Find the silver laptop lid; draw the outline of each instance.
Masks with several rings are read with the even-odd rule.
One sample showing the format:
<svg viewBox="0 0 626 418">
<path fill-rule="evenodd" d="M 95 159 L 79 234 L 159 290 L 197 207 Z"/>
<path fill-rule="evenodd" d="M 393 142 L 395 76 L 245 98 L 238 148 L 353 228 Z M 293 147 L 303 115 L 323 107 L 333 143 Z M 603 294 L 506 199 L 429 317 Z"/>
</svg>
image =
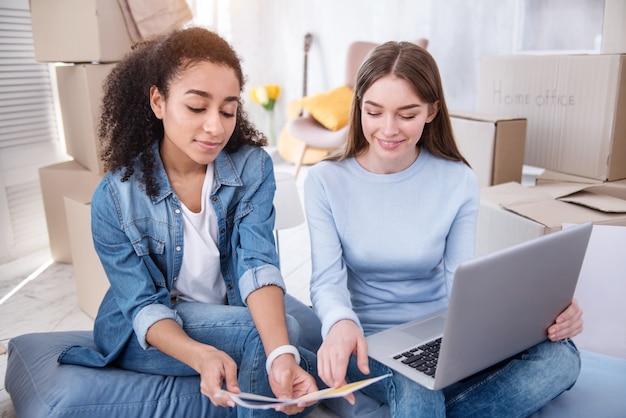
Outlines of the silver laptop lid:
<svg viewBox="0 0 626 418">
<path fill-rule="evenodd" d="M 592 228 L 591 222 L 569 228 L 463 263 L 457 269 L 446 320 L 442 348 L 439 359 L 437 386 L 444 387 L 512 356 L 546 339 L 546 331 L 553 321 L 572 301 Z"/>
<path fill-rule="evenodd" d="M 441 389 L 512 356 L 546 339 L 547 329 L 572 300 L 593 224 L 587 223 L 562 230 L 464 263 L 457 268 L 449 306 L 447 310 L 397 326 L 367 337 L 369 354 L 373 358 L 430 389 Z M 443 338 L 435 380 L 392 358 L 404 350 L 442 334 Z"/>
</svg>

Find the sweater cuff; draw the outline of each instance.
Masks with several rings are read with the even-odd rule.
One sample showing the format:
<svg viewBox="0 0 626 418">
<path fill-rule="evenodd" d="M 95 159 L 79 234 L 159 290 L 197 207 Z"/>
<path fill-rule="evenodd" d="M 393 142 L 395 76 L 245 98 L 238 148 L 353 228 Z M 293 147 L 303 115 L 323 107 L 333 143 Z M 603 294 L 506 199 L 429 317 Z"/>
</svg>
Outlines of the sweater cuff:
<svg viewBox="0 0 626 418">
<path fill-rule="evenodd" d="M 351 320 L 356 323 L 358 327 L 362 330 L 363 329 L 357 316 L 351 309 L 345 308 L 337 308 L 325 314 L 322 323 L 322 338 L 325 339 L 328 333 L 334 324 L 342 320 Z"/>
</svg>

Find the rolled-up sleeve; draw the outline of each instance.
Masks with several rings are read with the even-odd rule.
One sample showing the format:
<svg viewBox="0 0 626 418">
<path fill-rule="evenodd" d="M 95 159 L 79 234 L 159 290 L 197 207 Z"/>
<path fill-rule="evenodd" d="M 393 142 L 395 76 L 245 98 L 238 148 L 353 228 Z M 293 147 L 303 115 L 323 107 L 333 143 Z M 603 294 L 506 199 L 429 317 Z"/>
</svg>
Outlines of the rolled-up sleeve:
<svg viewBox="0 0 626 418">
<path fill-rule="evenodd" d="M 133 322 L 133 327 L 139 343 L 143 349 L 147 349 L 151 347 L 146 338 L 148 330 L 152 325 L 159 321 L 166 319 L 170 319 L 175 320 L 182 328 L 183 324 L 182 318 L 180 318 L 176 311 L 162 304 L 151 304 L 141 309 L 137 314 Z"/>
<path fill-rule="evenodd" d="M 239 202 L 235 219 L 235 230 L 233 238 L 233 246 L 236 250 L 235 257 L 239 291 L 244 305 L 249 294 L 262 287 L 273 285 L 279 286 L 285 293 L 286 289 L 279 264 L 273 233 L 276 213 L 273 205 L 273 201 L 276 187 L 271 157 L 265 152 L 259 152 L 254 155 L 257 159 L 258 175 L 253 180 L 253 185 L 249 186 L 243 199 Z"/>
<path fill-rule="evenodd" d="M 261 266 L 255 267 L 248 270 L 243 274 L 239 281 L 240 291 L 243 301 L 245 302 L 247 298 L 251 293 L 260 288 L 265 286 L 276 285 L 283 289 L 283 293 L 286 288 L 282 275 L 279 269 L 274 266 L 269 264 L 266 264 Z"/>
</svg>

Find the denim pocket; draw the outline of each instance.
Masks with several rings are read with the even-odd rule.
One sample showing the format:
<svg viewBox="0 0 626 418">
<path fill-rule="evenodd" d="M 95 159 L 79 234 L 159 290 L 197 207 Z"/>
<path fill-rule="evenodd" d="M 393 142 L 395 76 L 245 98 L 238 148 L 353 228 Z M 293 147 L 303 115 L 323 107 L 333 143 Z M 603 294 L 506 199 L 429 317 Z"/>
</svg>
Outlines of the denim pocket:
<svg viewBox="0 0 626 418">
<path fill-rule="evenodd" d="M 165 246 L 168 236 L 168 227 L 165 223 L 149 218 L 145 218 L 138 220 L 127 226 L 126 233 L 129 237 L 135 251 L 138 256 L 145 256 L 151 254 L 163 255 L 165 251 Z"/>
</svg>

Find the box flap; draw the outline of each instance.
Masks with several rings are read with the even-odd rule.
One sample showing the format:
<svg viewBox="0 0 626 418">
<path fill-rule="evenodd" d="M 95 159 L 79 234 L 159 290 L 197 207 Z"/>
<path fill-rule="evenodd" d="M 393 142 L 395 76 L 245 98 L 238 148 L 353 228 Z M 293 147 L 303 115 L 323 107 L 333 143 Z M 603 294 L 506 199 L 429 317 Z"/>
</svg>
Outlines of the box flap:
<svg viewBox="0 0 626 418">
<path fill-rule="evenodd" d="M 583 206 L 573 204 L 558 200 L 548 200 L 544 201 L 507 205 L 506 209 L 544 225 L 551 230 L 560 230 L 563 223 L 572 223 L 576 224 L 590 221 L 596 223 L 606 223 L 613 222 L 620 219 L 625 220 L 624 214 L 606 213 Z"/>
<path fill-rule="evenodd" d="M 505 207 L 510 204 L 529 202 L 543 201 L 553 199 L 550 195 L 545 193 L 540 189 L 536 187 L 527 187 L 515 182 L 508 182 L 485 188 L 480 189 L 481 200 L 486 200 Z"/>
<path fill-rule="evenodd" d="M 481 202 L 500 206 L 512 212 L 545 226 L 548 232 L 559 230 L 564 223 L 573 223 L 592 222 L 599 224 L 626 225 L 626 180 L 607 182 L 600 184 L 590 184 L 567 182 L 550 182 L 531 187 L 526 186 L 513 182 L 505 183 L 481 189 Z"/>
<path fill-rule="evenodd" d="M 538 175 L 536 180 L 537 184 L 549 182 L 571 182 L 580 183 L 597 184 L 601 184 L 602 180 L 595 179 L 584 177 L 577 176 L 554 171 L 549 170 L 545 170 L 540 174 Z"/>
<path fill-rule="evenodd" d="M 480 121 L 490 122 L 495 123 L 499 121 L 523 120 L 527 119 L 525 117 L 515 116 L 500 115 L 493 113 L 476 112 L 462 111 L 458 111 L 450 110 L 449 112 L 451 117 L 453 117 L 471 120 Z"/>
<path fill-rule="evenodd" d="M 616 182 L 616 184 L 609 183 L 605 183 L 601 185 L 593 186 L 589 186 L 584 189 L 569 195 L 560 196 L 559 200 L 585 206 L 594 209 L 608 213 L 626 213 L 626 183 L 622 182 Z"/>
<path fill-rule="evenodd" d="M 593 185 L 583 183 L 567 182 L 552 182 L 548 183 L 544 183 L 533 186 L 544 194 L 549 196 L 553 199 L 569 196 L 575 193 L 593 186 Z"/>
<path fill-rule="evenodd" d="M 620 199 L 612 196 L 595 193 L 585 190 L 570 196 L 559 198 L 560 201 L 572 203 L 584 206 L 607 213 L 626 213 L 626 200 Z"/>
</svg>

